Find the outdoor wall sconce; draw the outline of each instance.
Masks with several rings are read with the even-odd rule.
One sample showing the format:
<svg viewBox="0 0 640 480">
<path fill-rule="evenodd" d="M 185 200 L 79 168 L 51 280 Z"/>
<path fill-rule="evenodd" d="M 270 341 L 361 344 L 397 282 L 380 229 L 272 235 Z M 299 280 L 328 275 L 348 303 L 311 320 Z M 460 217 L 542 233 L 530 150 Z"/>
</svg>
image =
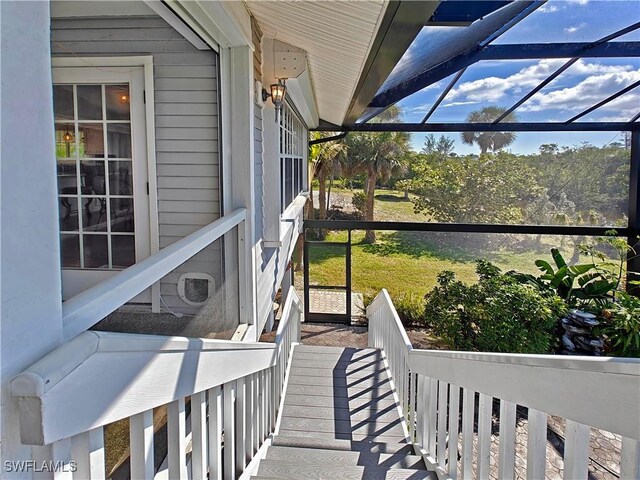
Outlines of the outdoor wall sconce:
<svg viewBox="0 0 640 480">
<path fill-rule="evenodd" d="M 64 132 L 63 138 L 64 142 L 69 143 L 73 142 L 74 138 L 72 134 L 69 132 L 68 127 L 65 133 Z"/>
<path fill-rule="evenodd" d="M 267 98 L 271 97 L 273 103 L 276 109 L 276 110 L 280 110 L 284 101 L 286 90 L 285 82 L 283 79 L 279 79 L 277 83 L 270 85 L 270 89 L 271 93 L 267 92 L 266 89 L 262 88 L 262 98 L 263 102 L 267 100 Z"/>
</svg>

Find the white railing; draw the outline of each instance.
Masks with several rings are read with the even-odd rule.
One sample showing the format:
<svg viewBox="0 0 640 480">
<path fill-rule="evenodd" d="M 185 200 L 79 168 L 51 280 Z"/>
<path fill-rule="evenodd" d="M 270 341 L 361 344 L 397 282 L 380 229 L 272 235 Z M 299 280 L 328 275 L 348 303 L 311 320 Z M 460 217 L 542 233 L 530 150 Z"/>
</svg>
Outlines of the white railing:
<svg viewBox="0 0 640 480">
<path fill-rule="evenodd" d="M 239 209 L 205 226 L 113 276 L 63 302 L 64 337 L 68 340 L 86 330 L 167 275 L 176 268 L 246 220 L 246 209 Z M 239 252 L 243 252 L 242 245 L 245 236 L 242 228 L 238 233 Z"/>
<path fill-rule="evenodd" d="M 87 331 L 49 354 L 10 382 L 11 395 L 18 397 L 22 443 L 50 446 L 45 459 L 63 466 L 66 474 L 56 474 L 56 478 L 105 479 L 105 449 L 103 426 L 129 417 L 131 479 L 154 479 L 153 438 L 154 426 L 153 409 L 166 404 L 168 448 L 166 476 L 171 479 L 236 479 L 274 428 L 283 387 L 286 369 L 293 346 L 300 339 L 301 302 L 292 288 L 286 301 L 274 344 Z M 191 405 L 189 419 L 185 414 L 185 405 L 189 401 Z M 189 436 L 191 448 L 190 462 L 186 461 Z"/>
<path fill-rule="evenodd" d="M 497 479 L 515 479 L 516 406 L 527 407 L 527 446 L 526 475 L 528 479 L 544 479 L 547 461 L 547 426 L 548 414 L 565 418 L 564 479 L 587 479 L 591 426 L 622 436 L 620 479 L 640 479 L 640 359 L 483 353 L 421 350 L 413 349 L 387 292 L 383 290 L 368 308 L 370 346 L 383 349 L 396 387 L 411 438 L 429 465 L 435 469 L 440 478 L 474 478 L 487 479 L 492 466 L 491 448 L 493 400 L 499 400 L 499 437 Z"/>
</svg>

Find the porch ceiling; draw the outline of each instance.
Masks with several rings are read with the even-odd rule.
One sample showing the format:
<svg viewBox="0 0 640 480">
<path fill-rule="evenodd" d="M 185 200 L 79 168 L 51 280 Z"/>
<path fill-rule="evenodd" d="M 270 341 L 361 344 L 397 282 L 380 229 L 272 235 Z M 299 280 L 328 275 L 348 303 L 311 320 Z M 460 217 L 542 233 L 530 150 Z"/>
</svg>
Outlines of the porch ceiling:
<svg viewBox="0 0 640 480">
<path fill-rule="evenodd" d="M 246 1 L 247 7 L 257 20 L 264 34 L 303 49 L 307 52 L 309 70 L 315 93 L 320 118 L 338 125 L 342 124 L 362 71 L 387 6 L 387 0 L 375 0 L 363 2 L 354 2 L 350 0 L 327 2 L 291 2 L 269 1 Z"/>
</svg>

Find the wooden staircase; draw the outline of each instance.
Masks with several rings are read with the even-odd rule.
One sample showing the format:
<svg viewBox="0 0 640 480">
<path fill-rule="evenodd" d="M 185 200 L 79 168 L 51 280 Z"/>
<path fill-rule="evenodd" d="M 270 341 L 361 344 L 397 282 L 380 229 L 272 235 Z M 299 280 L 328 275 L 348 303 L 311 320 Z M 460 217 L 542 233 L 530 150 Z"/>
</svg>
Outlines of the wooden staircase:
<svg viewBox="0 0 640 480">
<path fill-rule="evenodd" d="M 427 470 L 421 457 L 414 454 L 413 448 L 408 441 L 406 428 L 403 424 L 380 350 L 295 345 L 281 416 L 272 444 L 257 468 L 256 479 L 328 479 L 337 480 L 365 479 L 370 480 L 387 479 L 436 480 L 436 474 Z"/>
</svg>

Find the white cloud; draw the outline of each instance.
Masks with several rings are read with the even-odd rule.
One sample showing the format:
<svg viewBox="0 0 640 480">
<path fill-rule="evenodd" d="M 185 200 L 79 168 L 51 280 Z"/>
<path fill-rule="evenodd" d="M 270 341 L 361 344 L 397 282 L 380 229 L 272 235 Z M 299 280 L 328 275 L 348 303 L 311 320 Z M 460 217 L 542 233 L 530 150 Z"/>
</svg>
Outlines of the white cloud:
<svg viewBox="0 0 640 480">
<path fill-rule="evenodd" d="M 570 3 L 582 5 L 586 5 L 588 4 L 590 0 L 566 0 L 568 4 L 569 3 Z"/>
<path fill-rule="evenodd" d="M 581 23 L 581 24 L 573 26 L 570 26 L 563 29 L 564 32 L 569 34 L 574 33 L 579 30 L 585 27 L 586 25 L 586 23 Z"/>
<path fill-rule="evenodd" d="M 441 105 L 442 108 L 459 106 L 475 104 L 479 103 L 480 102 L 472 101 L 462 101 L 458 102 L 452 102 L 444 104 Z"/>
<path fill-rule="evenodd" d="M 566 59 L 546 59 L 525 67 L 514 74 L 506 77 L 500 77 L 494 76 L 463 83 L 452 89 L 447 98 L 447 102 L 483 102 L 488 103 L 500 101 L 506 95 L 522 96 L 538 85 L 566 62 Z M 573 85 L 581 77 L 589 77 L 601 75 L 610 75 L 613 79 L 629 72 L 635 73 L 631 65 L 605 65 L 595 62 L 587 62 L 579 60 L 559 78 L 565 82 L 570 80 Z M 542 93 L 538 93 L 531 101 L 538 97 Z M 531 102 L 527 102 L 522 108 L 526 106 Z"/>
<path fill-rule="evenodd" d="M 555 5 L 547 3 L 540 7 L 537 11 L 541 12 L 542 13 L 553 13 L 558 11 L 560 9 Z"/>
<path fill-rule="evenodd" d="M 623 71 L 615 73 L 606 73 L 593 75 L 586 78 L 573 86 L 547 92 L 539 92 L 521 107 L 520 111 L 530 111 L 559 110 L 569 112 L 578 112 L 586 109 L 596 104 L 602 100 L 632 83 L 640 80 L 640 69 L 633 71 Z M 640 96 L 634 92 L 620 97 L 597 110 L 601 114 L 623 114 L 630 118 L 637 112 L 640 105 Z"/>
</svg>

